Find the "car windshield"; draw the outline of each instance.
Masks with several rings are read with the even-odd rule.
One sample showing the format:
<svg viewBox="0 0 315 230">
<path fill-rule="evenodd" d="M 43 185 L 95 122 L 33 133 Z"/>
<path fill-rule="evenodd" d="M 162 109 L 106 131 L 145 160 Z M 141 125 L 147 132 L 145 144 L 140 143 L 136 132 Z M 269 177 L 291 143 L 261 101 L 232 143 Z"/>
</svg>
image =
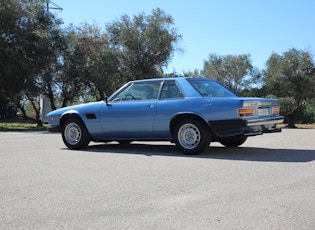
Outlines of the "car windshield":
<svg viewBox="0 0 315 230">
<path fill-rule="evenodd" d="M 210 79 L 202 79 L 190 78 L 192 79 L 187 79 L 190 84 L 203 96 L 206 97 L 236 97 L 237 95 L 227 88 L 218 82 Z"/>
</svg>

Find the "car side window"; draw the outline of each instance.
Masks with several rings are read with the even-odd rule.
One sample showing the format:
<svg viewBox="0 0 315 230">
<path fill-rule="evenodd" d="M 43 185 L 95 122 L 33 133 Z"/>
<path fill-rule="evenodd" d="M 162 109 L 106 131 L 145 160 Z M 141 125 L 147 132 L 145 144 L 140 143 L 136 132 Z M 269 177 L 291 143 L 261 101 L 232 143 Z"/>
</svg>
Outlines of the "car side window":
<svg viewBox="0 0 315 230">
<path fill-rule="evenodd" d="M 138 82 L 133 84 L 125 93 L 121 100 L 123 101 L 142 100 L 153 100 L 157 99 L 161 83 L 160 81 L 155 81 L 153 82 Z"/>
<path fill-rule="evenodd" d="M 182 98 L 184 97 L 180 89 L 176 84 L 174 80 L 169 80 L 171 81 L 165 81 L 163 85 L 163 87 L 161 93 L 160 99 L 169 99 L 178 98 Z"/>
<path fill-rule="evenodd" d="M 127 91 L 130 87 L 129 85 L 128 87 L 126 87 L 115 96 L 111 101 L 112 102 L 114 102 L 121 101 L 124 97 Z"/>
</svg>

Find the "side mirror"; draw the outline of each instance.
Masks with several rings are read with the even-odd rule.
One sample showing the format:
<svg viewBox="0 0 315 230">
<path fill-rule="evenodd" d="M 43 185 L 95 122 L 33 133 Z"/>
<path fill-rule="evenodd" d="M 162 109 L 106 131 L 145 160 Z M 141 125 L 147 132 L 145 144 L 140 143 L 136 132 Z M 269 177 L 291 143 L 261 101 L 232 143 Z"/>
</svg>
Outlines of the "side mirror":
<svg viewBox="0 0 315 230">
<path fill-rule="evenodd" d="M 105 98 L 105 102 L 107 106 L 111 105 L 108 103 L 108 97 L 106 96 Z"/>
</svg>

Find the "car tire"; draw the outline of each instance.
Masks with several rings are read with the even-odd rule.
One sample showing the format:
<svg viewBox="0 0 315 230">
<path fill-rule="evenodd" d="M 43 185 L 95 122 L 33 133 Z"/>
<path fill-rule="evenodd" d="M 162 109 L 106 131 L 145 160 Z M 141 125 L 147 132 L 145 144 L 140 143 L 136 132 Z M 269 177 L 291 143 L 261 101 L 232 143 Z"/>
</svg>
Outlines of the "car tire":
<svg viewBox="0 0 315 230">
<path fill-rule="evenodd" d="M 205 127 L 203 123 L 196 119 L 186 119 L 179 121 L 175 126 L 173 133 L 174 141 L 179 150 L 185 154 L 191 155 L 195 155 L 201 153 L 205 148 L 209 146 L 211 138 L 210 133 L 208 127 Z"/>
<path fill-rule="evenodd" d="M 243 144 L 247 139 L 247 137 L 243 135 L 238 135 L 240 136 L 236 136 L 225 138 L 220 139 L 220 141 L 219 142 L 226 147 L 237 147 Z"/>
<path fill-rule="evenodd" d="M 88 132 L 84 124 L 81 120 L 81 119 L 74 117 L 69 117 L 64 123 L 62 127 L 62 137 L 63 141 L 68 148 L 73 150 L 82 149 L 87 147 L 90 141 L 90 137 Z"/>
</svg>

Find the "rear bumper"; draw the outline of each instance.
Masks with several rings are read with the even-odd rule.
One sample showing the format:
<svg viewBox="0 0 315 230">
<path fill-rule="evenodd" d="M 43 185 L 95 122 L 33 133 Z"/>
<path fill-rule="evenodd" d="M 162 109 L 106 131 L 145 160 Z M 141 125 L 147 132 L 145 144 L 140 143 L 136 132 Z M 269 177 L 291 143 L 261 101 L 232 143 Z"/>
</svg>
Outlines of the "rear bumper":
<svg viewBox="0 0 315 230">
<path fill-rule="evenodd" d="M 277 116 L 275 117 L 271 117 L 259 119 L 245 120 L 239 119 L 227 120 L 213 121 L 209 121 L 209 124 L 212 129 L 214 133 L 217 137 L 228 137 L 232 136 L 239 135 L 251 136 L 260 135 L 264 133 L 268 133 L 281 132 L 281 129 L 276 127 L 275 125 L 283 122 L 283 116 Z"/>
<path fill-rule="evenodd" d="M 275 125 L 271 127 L 266 127 L 262 125 L 260 126 L 250 126 L 246 128 L 244 133 L 242 133 L 246 136 L 251 136 L 260 135 L 266 133 L 271 133 L 280 132 L 282 131 L 281 128 L 277 128 L 276 125 Z"/>
<path fill-rule="evenodd" d="M 278 117 L 267 118 L 259 119 L 248 120 L 247 123 L 248 126 L 265 125 L 263 126 L 272 125 L 273 125 L 281 123 L 283 123 L 284 120 L 282 116 L 278 116 Z"/>
</svg>

